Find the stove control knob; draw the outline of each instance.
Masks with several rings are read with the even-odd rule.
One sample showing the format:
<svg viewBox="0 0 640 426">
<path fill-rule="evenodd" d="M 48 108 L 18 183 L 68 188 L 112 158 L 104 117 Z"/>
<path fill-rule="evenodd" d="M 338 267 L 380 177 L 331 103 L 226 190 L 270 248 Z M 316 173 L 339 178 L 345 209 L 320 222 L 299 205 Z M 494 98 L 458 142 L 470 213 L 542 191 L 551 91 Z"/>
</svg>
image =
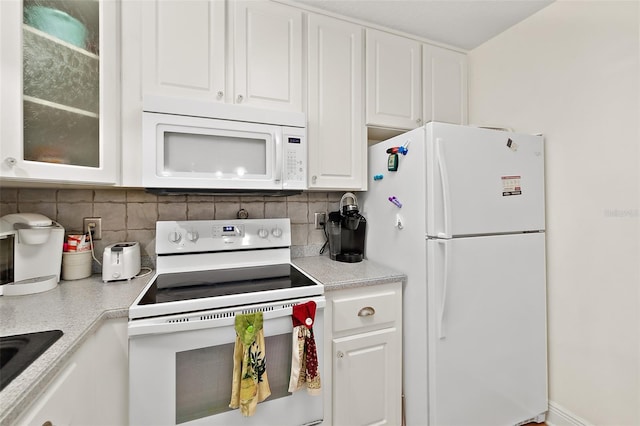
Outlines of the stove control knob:
<svg viewBox="0 0 640 426">
<path fill-rule="evenodd" d="M 266 229 L 262 228 L 260 228 L 258 232 L 258 236 L 263 239 L 268 237 L 268 231 Z"/>
<path fill-rule="evenodd" d="M 181 241 L 182 237 L 181 233 L 177 231 L 172 231 L 174 232 L 170 232 L 168 236 L 169 241 L 173 243 L 178 243 Z"/>
<path fill-rule="evenodd" d="M 274 237 L 278 238 L 282 236 L 282 229 L 278 227 L 274 228 L 273 228 L 271 232 Z"/>
<path fill-rule="evenodd" d="M 199 234 L 197 231 L 193 230 L 188 232 L 187 231 L 186 237 L 188 241 L 195 243 L 199 238 Z"/>
</svg>

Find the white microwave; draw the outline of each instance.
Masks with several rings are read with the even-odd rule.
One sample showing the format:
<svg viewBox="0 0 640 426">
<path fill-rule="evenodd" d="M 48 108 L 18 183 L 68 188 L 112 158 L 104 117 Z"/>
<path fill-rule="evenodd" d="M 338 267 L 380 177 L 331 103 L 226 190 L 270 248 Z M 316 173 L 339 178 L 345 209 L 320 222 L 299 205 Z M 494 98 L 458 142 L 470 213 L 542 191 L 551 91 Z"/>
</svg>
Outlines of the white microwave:
<svg viewBox="0 0 640 426">
<path fill-rule="evenodd" d="M 257 109 L 251 107 L 198 100 L 152 96 L 146 96 L 143 103 L 143 184 L 147 191 L 161 194 L 172 193 L 218 193 L 241 192 L 264 193 L 295 193 L 307 189 L 307 166 L 306 119 L 303 113 Z"/>
</svg>

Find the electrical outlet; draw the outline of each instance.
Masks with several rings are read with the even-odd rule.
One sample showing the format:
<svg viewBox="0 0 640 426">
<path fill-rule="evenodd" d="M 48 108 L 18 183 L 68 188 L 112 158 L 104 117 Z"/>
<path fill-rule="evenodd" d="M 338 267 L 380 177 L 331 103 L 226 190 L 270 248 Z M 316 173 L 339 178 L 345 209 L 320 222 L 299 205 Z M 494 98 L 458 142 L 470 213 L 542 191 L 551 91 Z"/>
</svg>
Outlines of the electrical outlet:
<svg viewBox="0 0 640 426">
<path fill-rule="evenodd" d="M 326 220 L 326 212 L 315 212 L 314 215 L 315 229 L 322 229 Z"/>
<path fill-rule="evenodd" d="M 103 237 L 101 236 L 102 230 L 102 222 L 101 224 L 102 219 L 99 217 L 92 217 L 88 218 L 83 218 L 83 232 L 86 234 L 91 228 L 92 234 L 92 240 L 99 240 Z"/>
</svg>

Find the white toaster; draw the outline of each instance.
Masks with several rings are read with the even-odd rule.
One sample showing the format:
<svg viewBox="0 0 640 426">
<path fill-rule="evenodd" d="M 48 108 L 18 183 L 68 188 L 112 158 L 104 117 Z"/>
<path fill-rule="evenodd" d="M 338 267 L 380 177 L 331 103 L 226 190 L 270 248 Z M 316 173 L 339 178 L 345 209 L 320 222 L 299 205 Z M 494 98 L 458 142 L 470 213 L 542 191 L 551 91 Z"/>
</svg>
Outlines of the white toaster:
<svg viewBox="0 0 640 426">
<path fill-rule="evenodd" d="M 137 275 L 141 269 L 140 247 L 138 242 L 122 242 L 109 245 L 104 249 L 102 269 L 102 278 L 104 282 L 119 280 L 129 280 Z"/>
</svg>

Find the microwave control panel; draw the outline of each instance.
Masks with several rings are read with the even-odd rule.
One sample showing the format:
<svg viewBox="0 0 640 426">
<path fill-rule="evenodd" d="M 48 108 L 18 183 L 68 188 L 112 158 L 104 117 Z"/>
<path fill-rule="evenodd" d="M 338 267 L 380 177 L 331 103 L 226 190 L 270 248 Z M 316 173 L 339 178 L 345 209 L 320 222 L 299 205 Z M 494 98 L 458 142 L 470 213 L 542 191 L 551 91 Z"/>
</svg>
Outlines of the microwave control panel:
<svg viewBox="0 0 640 426">
<path fill-rule="evenodd" d="M 307 160 L 305 136 L 302 134 L 292 134 L 285 131 L 284 138 L 284 160 L 285 164 L 284 171 L 284 185 L 285 189 L 306 189 L 306 181 L 307 169 L 306 164 Z M 295 129 L 299 132 L 305 130 L 301 129 Z"/>
</svg>

